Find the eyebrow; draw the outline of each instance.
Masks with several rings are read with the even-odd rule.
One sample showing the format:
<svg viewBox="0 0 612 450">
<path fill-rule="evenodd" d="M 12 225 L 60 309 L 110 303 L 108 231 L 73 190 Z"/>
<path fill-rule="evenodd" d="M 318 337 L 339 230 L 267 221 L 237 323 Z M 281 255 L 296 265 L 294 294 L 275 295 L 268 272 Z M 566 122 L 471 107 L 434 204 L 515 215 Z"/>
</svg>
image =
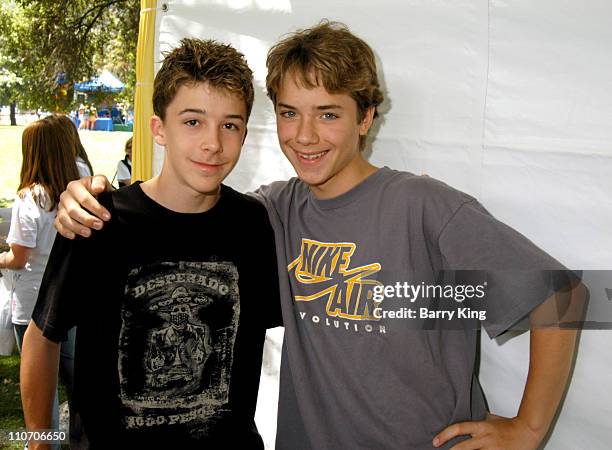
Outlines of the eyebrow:
<svg viewBox="0 0 612 450">
<path fill-rule="evenodd" d="M 315 108 L 318 110 L 339 109 L 343 109 L 344 108 L 340 105 L 332 104 L 328 105 L 324 105 L 318 106 Z"/>
<path fill-rule="evenodd" d="M 206 115 L 206 110 L 202 109 L 194 108 L 186 108 L 178 113 L 179 116 L 185 114 L 190 113 L 194 113 L 204 115 Z M 238 114 L 229 114 L 224 117 L 227 119 L 236 119 L 241 120 L 244 122 L 246 122 L 245 118 L 242 115 Z"/>
<path fill-rule="evenodd" d="M 320 110 L 338 109 L 342 109 L 344 108 L 340 105 L 335 104 L 332 104 L 328 105 L 321 105 L 316 107 L 315 109 Z M 282 107 L 290 109 L 296 109 L 295 107 L 284 103 L 278 103 L 277 105 L 278 107 Z"/>
<path fill-rule="evenodd" d="M 230 119 L 234 119 L 243 120 L 241 121 L 245 122 L 245 120 L 243 116 L 239 114 L 231 114 L 226 116 L 225 117 L 225 118 Z"/>
<path fill-rule="evenodd" d="M 186 108 L 178 113 L 178 115 L 182 115 L 188 113 L 196 113 L 204 115 L 206 114 L 206 111 L 202 109 L 192 108 Z"/>
</svg>

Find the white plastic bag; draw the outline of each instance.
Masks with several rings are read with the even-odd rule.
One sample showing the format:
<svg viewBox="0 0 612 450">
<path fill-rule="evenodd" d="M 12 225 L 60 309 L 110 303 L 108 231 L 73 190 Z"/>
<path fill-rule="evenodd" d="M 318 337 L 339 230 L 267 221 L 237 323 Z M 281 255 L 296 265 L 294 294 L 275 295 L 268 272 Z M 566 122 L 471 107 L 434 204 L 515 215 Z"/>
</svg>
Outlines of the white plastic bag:
<svg viewBox="0 0 612 450">
<path fill-rule="evenodd" d="M 11 286 L 12 272 L 8 271 L 3 271 L 0 280 L 0 355 L 8 356 L 12 354 L 16 343 L 11 314 Z"/>
</svg>

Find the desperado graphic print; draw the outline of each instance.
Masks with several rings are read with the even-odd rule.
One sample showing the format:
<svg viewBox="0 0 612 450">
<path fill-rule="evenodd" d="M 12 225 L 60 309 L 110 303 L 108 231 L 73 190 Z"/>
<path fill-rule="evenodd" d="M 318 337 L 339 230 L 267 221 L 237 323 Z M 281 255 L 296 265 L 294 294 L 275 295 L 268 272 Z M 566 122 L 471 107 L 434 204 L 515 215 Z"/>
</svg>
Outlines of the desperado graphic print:
<svg viewBox="0 0 612 450">
<path fill-rule="evenodd" d="M 193 436 L 206 434 L 208 420 L 225 412 L 224 406 L 228 401 L 234 347 L 240 312 L 237 269 L 233 264 L 225 262 L 189 262 L 182 261 L 156 263 L 132 269 L 128 275 L 121 315 L 122 321 L 119 342 L 119 369 L 120 392 L 125 429 L 138 429 L 179 424 L 185 426 Z"/>
</svg>

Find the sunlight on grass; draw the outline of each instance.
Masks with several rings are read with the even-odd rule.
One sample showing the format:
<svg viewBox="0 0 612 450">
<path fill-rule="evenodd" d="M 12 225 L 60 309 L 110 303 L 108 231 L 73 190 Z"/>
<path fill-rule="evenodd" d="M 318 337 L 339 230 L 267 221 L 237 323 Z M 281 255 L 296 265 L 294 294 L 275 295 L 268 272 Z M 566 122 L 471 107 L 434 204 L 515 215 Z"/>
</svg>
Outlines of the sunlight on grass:
<svg viewBox="0 0 612 450">
<path fill-rule="evenodd" d="M 19 371 L 20 357 L 16 350 L 12 356 L 0 356 L 0 432 L 5 434 L 10 431 L 19 431 L 25 428 L 19 390 Z M 7 442 L 7 435 L 0 435 L 0 449 L 15 449 L 22 450 L 24 446 L 22 442 Z M 60 387 L 60 402 L 66 401 L 66 396 L 64 388 Z M 68 445 L 62 444 L 61 449 L 69 449 Z"/>
<path fill-rule="evenodd" d="M 13 198 L 15 192 L 19 182 L 19 177 L 22 159 L 21 154 L 21 137 L 24 126 L 18 126 L 14 127 L 6 126 L 0 126 L 0 164 L 2 175 L 0 178 L 0 198 L 7 199 Z"/>
<path fill-rule="evenodd" d="M 20 359 L 18 353 L 11 356 L 0 356 L 0 430 L 16 430 L 24 427 L 19 390 L 19 361 Z"/>
</svg>

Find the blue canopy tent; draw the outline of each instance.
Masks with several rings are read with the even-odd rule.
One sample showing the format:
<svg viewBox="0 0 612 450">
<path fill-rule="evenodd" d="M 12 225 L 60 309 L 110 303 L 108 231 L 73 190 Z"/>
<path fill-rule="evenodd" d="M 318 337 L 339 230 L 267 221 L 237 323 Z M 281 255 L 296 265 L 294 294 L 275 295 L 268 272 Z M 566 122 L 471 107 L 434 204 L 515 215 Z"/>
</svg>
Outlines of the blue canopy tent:
<svg viewBox="0 0 612 450">
<path fill-rule="evenodd" d="M 76 92 L 95 92 L 99 91 L 106 92 L 114 92 L 112 93 L 121 92 L 125 87 L 125 85 L 111 73 L 105 69 L 99 76 L 95 77 L 88 81 L 80 83 L 75 83 L 74 88 Z"/>
<path fill-rule="evenodd" d="M 100 75 L 84 82 L 74 84 L 75 93 L 79 92 L 83 93 L 92 94 L 99 101 L 103 98 L 108 98 L 108 95 L 120 92 L 125 89 L 125 85 L 111 73 L 107 70 L 104 70 Z M 95 123 L 95 130 L 113 131 L 114 128 L 110 112 L 111 111 L 103 110 L 106 114 L 101 114 Z"/>
</svg>

